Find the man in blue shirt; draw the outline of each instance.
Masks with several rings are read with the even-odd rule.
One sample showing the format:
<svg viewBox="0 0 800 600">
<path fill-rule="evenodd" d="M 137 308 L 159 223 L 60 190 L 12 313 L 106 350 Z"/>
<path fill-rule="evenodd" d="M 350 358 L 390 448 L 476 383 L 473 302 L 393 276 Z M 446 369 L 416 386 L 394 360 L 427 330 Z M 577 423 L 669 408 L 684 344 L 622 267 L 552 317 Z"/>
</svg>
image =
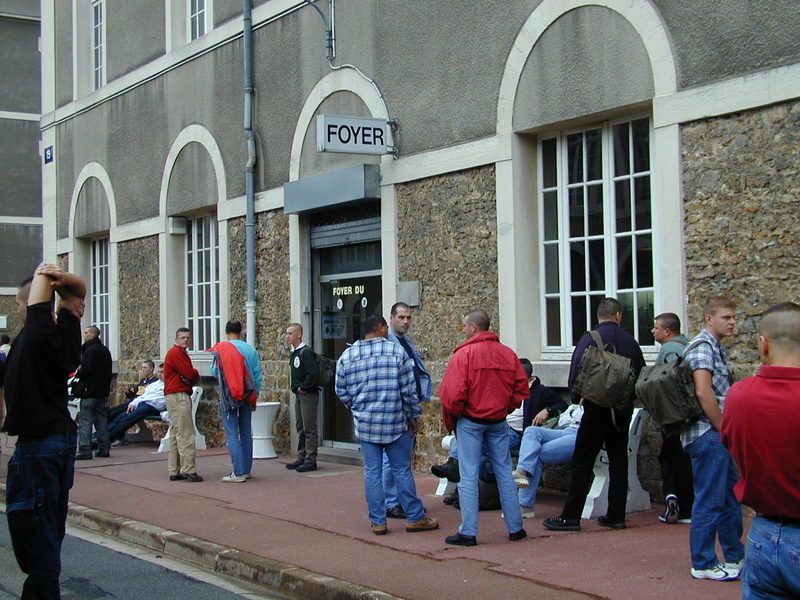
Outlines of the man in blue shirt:
<svg viewBox="0 0 800 600">
<path fill-rule="evenodd" d="M 414 376 L 417 394 L 420 402 L 429 402 L 432 390 L 431 378 L 421 359 L 416 347 L 407 334 L 412 320 L 411 308 L 405 303 L 399 301 L 392 306 L 390 314 L 388 337 L 389 341 L 396 343 L 404 349 L 406 356 L 414 361 Z M 387 457 L 384 453 L 383 468 L 383 480 L 387 517 L 402 519 L 406 517 L 397 499 L 397 489 Z"/>
<path fill-rule="evenodd" d="M 365 337 L 346 349 L 339 359 L 336 371 L 336 393 L 345 406 L 353 412 L 355 432 L 361 444 L 364 466 L 364 486 L 372 532 L 377 535 L 387 534 L 385 498 L 382 480 L 382 456 L 386 451 L 397 488 L 398 499 L 407 519 L 406 532 L 414 532 L 438 529 L 438 520 L 425 516 L 425 509 L 417 494 L 411 468 L 411 456 L 414 436 L 417 430 L 417 420 L 421 412 L 417 395 L 413 360 L 407 356 L 402 347 L 387 340 L 388 326 L 383 316 L 374 315 L 367 318 L 363 325 Z"/>
</svg>

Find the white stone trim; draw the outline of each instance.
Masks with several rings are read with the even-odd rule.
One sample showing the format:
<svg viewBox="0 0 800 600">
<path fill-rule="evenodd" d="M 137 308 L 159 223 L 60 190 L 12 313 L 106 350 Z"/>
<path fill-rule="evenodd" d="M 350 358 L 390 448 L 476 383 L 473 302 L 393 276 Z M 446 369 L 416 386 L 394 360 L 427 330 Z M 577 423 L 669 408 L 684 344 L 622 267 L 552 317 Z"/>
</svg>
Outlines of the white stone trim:
<svg viewBox="0 0 800 600">
<path fill-rule="evenodd" d="M 501 81 L 497 109 L 497 132 L 501 133 L 513 131 L 513 109 L 520 78 L 528 57 L 544 31 L 560 17 L 569 11 L 586 6 L 601 6 L 617 12 L 630 23 L 640 36 L 650 59 L 656 97 L 672 93 L 677 89 L 677 77 L 673 51 L 668 30 L 657 9 L 648 1 L 631 2 L 631 0 L 544 0 L 533 12 L 523 26 L 514 43 L 508 57 Z"/>
<path fill-rule="evenodd" d="M 32 217 L 0 216 L 0 224 L 23 225 L 36 225 L 41 226 L 44 221 L 42 217 Z"/>
<path fill-rule="evenodd" d="M 41 116 L 40 114 L 19 112 L 7 111 L 0 110 L 0 119 L 7 120 L 27 121 L 32 122 L 36 122 L 40 121 Z"/>
<path fill-rule="evenodd" d="M 160 305 L 160 345 L 162 356 L 173 344 L 174 338 L 172 332 L 180 326 L 185 326 L 185 307 L 183 286 L 177 284 L 185 280 L 185 259 L 184 236 L 168 234 L 167 221 L 170 216 L 167 205 L 170 176 L 181 150 L 191 142 L 197 142 L 205 148 L 214 168 L 217 187 L 217 203 L 215 210 L 227 199 L 227 190 L 224 165 L 219 146 L 211 133 L 204 126 L 193 124 L 188 126 L 176 136 L 165 161 L 159 196 L 159 218 L 161 222 L 161 230 L 159 234 L 159 277 L 161 294 Z M 218 234 L 220 239 L 219 266 L 221 274 L 229 273 L 229 250 L 227 242 L 227 221 L 219 222 Z M 220 311 L 220 321 L 224 323 L 229 312 L 229 294 L 228 277 L 220 277 L 220 295 L 218 299 Z M 224 236 L 225 246 L 221 245 Z"/>
</svg>

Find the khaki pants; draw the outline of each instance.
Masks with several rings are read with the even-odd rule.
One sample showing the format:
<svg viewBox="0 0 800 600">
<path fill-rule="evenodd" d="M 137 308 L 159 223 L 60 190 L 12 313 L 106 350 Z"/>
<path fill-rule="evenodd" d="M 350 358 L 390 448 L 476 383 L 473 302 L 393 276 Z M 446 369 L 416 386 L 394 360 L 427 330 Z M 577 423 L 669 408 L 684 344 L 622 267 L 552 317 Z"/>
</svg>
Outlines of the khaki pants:
<svg viewBox="0 0 800 600">
<path fill-rule="evenodd" d="M 196 473 L 196 467 L 195 430 L 192 418 L 192 409 L 190 396 L 184 392 L 165 395 L 167 409 L 172 426 L 169 448 L 169 472 L 170 476 L 181 474 L 191 474 Z"/>
</svg>

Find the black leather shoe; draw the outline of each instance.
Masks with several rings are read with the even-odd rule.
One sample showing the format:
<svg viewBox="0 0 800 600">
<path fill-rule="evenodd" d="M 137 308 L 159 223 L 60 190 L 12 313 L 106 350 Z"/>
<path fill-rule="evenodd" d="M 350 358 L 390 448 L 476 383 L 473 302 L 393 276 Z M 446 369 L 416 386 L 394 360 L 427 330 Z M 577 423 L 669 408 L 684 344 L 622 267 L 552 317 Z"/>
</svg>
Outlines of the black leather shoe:
<svg viewBox="0 0 800 600">
<path fill-rule="evenodd" d="M 306 461 L 301 465 L 295 468 L 295 470 L 300 473 L 312 471 L 316 471 L 318 467 L 317 466 L 316 462 Z"/>
<path fill-rule="evenodd" d="M 386 510 L 386 514 L 387 518 L 403 519 L 407 518 L 405 513 L 400 505 L 396 505 Z"/>
<path fill-rule="evenodd" d="M 597 518 L 597 523 L 602 526 L 611 528 L 616 529 L 626 529 L 626 525 L 624 521 L 620 522 L 613 522 L 606 516 L 601 516 Z"/>
<path fill-rule="evenodd" d="M 286 469 L 293 470 L 297 469 L 300 466 L 304 464 L 305 460 L 303 457 L 285 465 Z"/>
<path fill-rule="evenodd" d="M 460 482 L 460 476 L 458 464 L 458 460 L 453 458 L 449 458 L 446 464 L 440 465 L 435 465 L 431 467 L 431 473 L 440 478 L 445 478 L 452 482 L 456 483 Z"/>
<path fill-rule="evenodd" d="M 445 540 L 447 544 L 461 546 L 476 546 L 477 544 L 476 536 L 463 535 L 460 533 L 455 534 L 455 535 L 447 537 Z"/>
<path fill-rule="evenodd" d="M 442 502 L 447 505 L 455 505 L 455 504 L 458 500 L 458 496 L 457 491 L 455 491 L 451 494 L 443 498 Z"/>
<path fill-rule="evenodd" d="M 93 457 L 91 453 L 78 453 L 75 458 L 76 462 L 78 460 L 91 460 Z"/>
<path fill-rule="evenodd" d="M 182 474 L 179 474 L 175 475 L 170 475 L 169 478 L 170 481 L 178 481 L 186 479 L 186 476 Z"/>
<path fill-rule="evenodd" d="M 580 520 L 578 519 L 567 519 L 559 517 L 545 519 L 543 522 L 543 526 L 549 530 L 558 531 L 581 531 Z"/>
<path fill-rule="evenodd" d="M 109 451 L 97 451 L 94 456 L 100 458 L 106 458 L 110 457 L 110 455 Z"/>
<path fill-rule="evenodd" d="M 190 482 L 202 482 L 203 478 L 196 473 L 189 473 L 187 474 L 183 474 L 183 479 Z"/>
<path fill-rule="evenodd" d="M 514 533 L 510 533 L 509 536 L 509 541 L 518 541 L 527 538 L 527 534 L 524 528 Z"/>
</svg>

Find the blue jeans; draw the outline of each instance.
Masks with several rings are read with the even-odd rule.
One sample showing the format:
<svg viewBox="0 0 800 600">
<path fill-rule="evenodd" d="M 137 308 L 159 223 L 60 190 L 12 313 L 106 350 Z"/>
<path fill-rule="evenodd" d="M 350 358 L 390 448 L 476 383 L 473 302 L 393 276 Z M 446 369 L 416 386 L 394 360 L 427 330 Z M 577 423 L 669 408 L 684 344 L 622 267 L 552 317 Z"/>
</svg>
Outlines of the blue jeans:
<svg viewBox="0 0 800 600">
<path fill-rule="evenodd" d="M 230 411 L 225 410 L 220 403 L 220 411 L 225 431 L 227 441 L 226 445 L 232 460 L 234 474 L 238 476 L 250 473 L 252 468 L 253 445 L 252 430 L 251 426 L 253 407 L 248 403 L 243 403 L 238 409 Z"/>
<path fill-rule="evenodd" d="M 543 465 L 565 463 L 570 461 L 574 451 L 578 427 L 571 427 L 559 430 L 532 426 L 526 429 L 523 435 L 519 454 L 518 467 L 528 472 L 529 487 L 520 489 L 518 493 L 520 506 L 533 507 L 535 503 L 537 491 L 541 479 Z"/>
<path fill-rule="evenodd" d="M 478 515 L 479 505 L 478 482 L 482 448 L 485 445 L 496 479 L 506 523 L 509 533 L 515 533 L 523 528 L 523 521 L 517 497 L 517 491 L 512 474 L 512 465 L 508 442 L 510 428 L 506 422 L 488 425 L 476 423 L 463 417 L 458 420 L 457 427 L 460 481 L 458 485 L 459 502 L 462 518 L 462 523 L 458 531 L 463 535 L 476 536 L 478 532 Z"/>
<path fill-rule="evenodd" d="M 479 478 L 486 480 L 489 479 L 494 480 L 494 473 L 491 466 L 486 448 L 484 447 L 481 454 L 482 462 L 479 471 Z M 522 435 L 513 429 L 509 427 L 508 445 L 510 451 L 518 447 L 521 443 Z M 457 437 L 451 441 L 449 457 L 458 460 L 458 448 Z"/>
<path fill-rule="evenodd" d="M 108 452 L 110 448 L 110 443 L 108 429 L 108 415 L 107 398 L 81 398 L 80 402 L 79 443 L 79 452 L 82 454 L 91 454 L 92 431 L 93 425 L 97 433 L 98 451 L 103 452 Z"/>
<path fill-rule="evenodd" d="M 386 506 L 382 475 L 383 469 L 383 457 L 384 451 L 388 458 L 397 488 L 398 500 L 406 515 L 408 523 L 416 522 L 425 517 L 425 508 L 417 495 L 415 482 L 411 470 L 411 456 L 413 445 L 413 438 L 408 430 L 392 442 L 387 444 L 379 444 L 361 441 L 361 445 L 364 463 L 364 485 L 370 523 L 374 525 L 386 525 Z"/>
<path fill-rule="evenodd" d="M 743 525 L 741 507 L 734 494 L 733 489 L 738 479 L 736 469 L 730 453 L 721 443 L 719 434 L 715 429 L 711 429 L 685 448 L 692 460 L 695 499 L 693 507 L 690 535 L 690 545 L 692 564 L 695 569 L 709 569 L 720 563 L 715 552 L 715 541 L 718 536 L 724 557 L 724 562 L 737 562 L 744 557 L 744 547 L 741 540 Z"/>
<path fill-rule="evenodd" d="M 27 575 L 20 598 L 26 599 L 60 599 L 59 577 L 61 569 L 61 547 L 64 537 L 70 489 L 73 483 L 76 438 L 74 434 L 63 433 L 44 437 L 20 436 L 8 465 L 6 500 L 7 520 L 13 548 L 20 569 Z"/>
<path fill-rule="evenodd" d="M 795 524 L 786 524 L 757 515 L 753 520 L 749 531 L 745 565 L 742 577 L 742 600 L 760 599 L 795 598 L 800 597 L 800 527 Z"/>
<path fill-rule="evenodd" d="M 108 434 L 111 441 L 123 438 L 127 430 L 143 419 L 150 416 L 158 416 L 160 411 L 148 404 L 141 402 L 132 412 L 124 412 L 118 416 L 108 424 Z"/>
</svg>

